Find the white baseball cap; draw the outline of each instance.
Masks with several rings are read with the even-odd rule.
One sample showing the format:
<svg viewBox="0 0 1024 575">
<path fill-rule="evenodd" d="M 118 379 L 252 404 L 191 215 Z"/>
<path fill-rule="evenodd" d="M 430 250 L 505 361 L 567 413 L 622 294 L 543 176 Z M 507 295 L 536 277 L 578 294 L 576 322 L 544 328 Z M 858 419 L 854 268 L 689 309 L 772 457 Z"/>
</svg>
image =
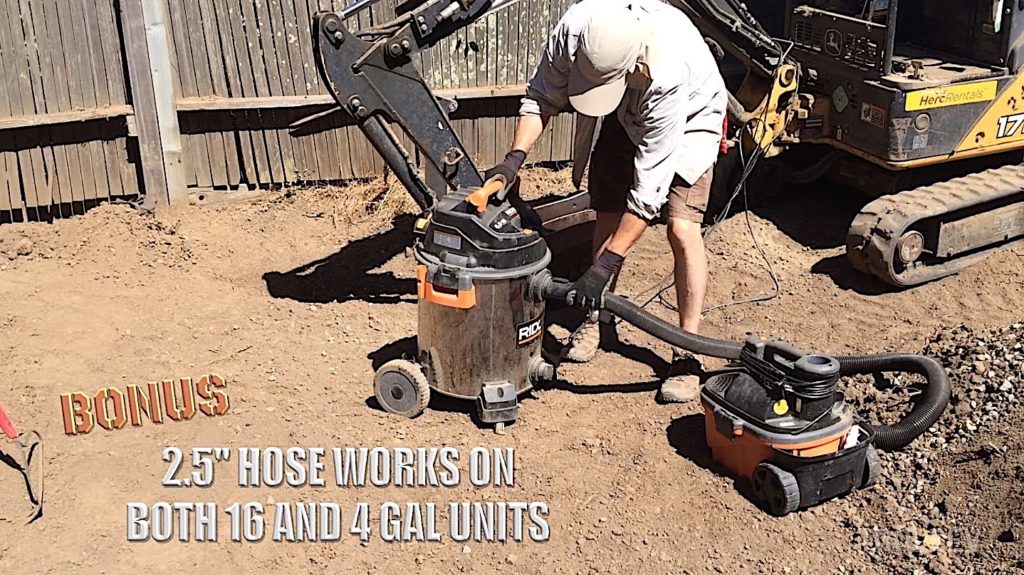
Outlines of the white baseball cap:
<svg viewBox="0 0 1024 575">
<path fill-rule="evenodd" d="M 600 117 L 611 113 L 619 106 L 626 89 L 626 76 L 633 69 L 644 49 L 645 32 L 636 14 L 623 0 L 606 2 L 590 3 L 597 6 L 584 28 L 579 38 L 574 63 L 570 71 L 568 84 L 569 100 L 576 111 L 587 116 Z"/>
</svg>

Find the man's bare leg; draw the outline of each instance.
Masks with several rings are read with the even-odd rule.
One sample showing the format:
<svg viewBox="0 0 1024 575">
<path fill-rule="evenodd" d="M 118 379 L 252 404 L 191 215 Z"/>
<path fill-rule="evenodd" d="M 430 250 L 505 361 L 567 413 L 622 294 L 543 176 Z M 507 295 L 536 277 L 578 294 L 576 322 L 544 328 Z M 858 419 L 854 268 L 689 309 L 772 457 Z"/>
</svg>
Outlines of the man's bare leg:
<svg viewBox="0 0 1024 575">
<path fill-rule="evenodd" d="M 592 245 L 595 260 L 619 225 L 623 214 L 620 212 L 597 212 Z"/>
<path fill-rule="evenodd" d="M 708 260 L 699 223 L 679 218 L 670 218 L 668 225 L 668 238 L 673 251 L 675 283 L 680 326 L 685 330 L 692 333 L 699 333 L 708 277 Z"/>
<path fill-rule="evenodd" d="M 589 362 L 596 354 L 601 342 L 601 327 L 597 324 L 588 321 L 580 329 L 573 340 L 571 346 L 566 355 L 566 359 L 579 363 Z M 597 212 L 597 216 L 593 239 L 593 256 L 595 260 L 618 227 L 623 214 L 619 212 Z M 610 286 L 608 290 L 614 290 L 617 277 Z"/>
<path fill-rule="evenodd" d="M 684 330 L 695 334 L 699 332 L 708 278 L 708 261 L 699 223 L 680 218 L 668 218 L 668 239 L 673 251 L 675 284 L 680 325 Z M 661 387 L 661 396 L 664 401 L 675 402 L 686 402 L 695 400 L 699 392 L 699 377 L 695 374 L 670 377 Z"/>
</svg>

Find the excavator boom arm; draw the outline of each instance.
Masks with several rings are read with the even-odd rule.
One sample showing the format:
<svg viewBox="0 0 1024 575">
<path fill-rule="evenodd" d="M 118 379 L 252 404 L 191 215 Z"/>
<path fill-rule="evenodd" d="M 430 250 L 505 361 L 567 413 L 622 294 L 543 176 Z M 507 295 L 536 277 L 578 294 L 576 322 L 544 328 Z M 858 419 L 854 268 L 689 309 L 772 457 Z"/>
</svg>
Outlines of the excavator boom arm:
<svg viewBox="0 0 1024 575">
<path fill-rule="evenodd" d="M 668 3 L 682 10 L 706 37 L 714 41 L 726 52 L 737 59 L 749 70 L 767 79 L 772 78 L 783 58 L 783 51 L 777 42 L 764 29 L 758 20 L 747 9 L 744 3 L 734 0 L 668 0 Z"/>
</svg>

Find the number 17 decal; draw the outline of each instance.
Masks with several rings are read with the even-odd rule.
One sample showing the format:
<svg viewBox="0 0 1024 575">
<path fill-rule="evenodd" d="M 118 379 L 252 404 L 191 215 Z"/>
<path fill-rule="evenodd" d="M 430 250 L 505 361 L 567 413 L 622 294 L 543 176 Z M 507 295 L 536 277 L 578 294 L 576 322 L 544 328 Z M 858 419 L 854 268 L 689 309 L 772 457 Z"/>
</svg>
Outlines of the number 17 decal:
<svg viewBox="0 0 1024 575">
<path fill-rule="evenodd" d="M 1017 135 L 1020 131 L 1022 124 L 1024 124 L 1024 114 L 1013 114 L 998 118 L 997 138 L 1008 138 Z"/>
</svg>

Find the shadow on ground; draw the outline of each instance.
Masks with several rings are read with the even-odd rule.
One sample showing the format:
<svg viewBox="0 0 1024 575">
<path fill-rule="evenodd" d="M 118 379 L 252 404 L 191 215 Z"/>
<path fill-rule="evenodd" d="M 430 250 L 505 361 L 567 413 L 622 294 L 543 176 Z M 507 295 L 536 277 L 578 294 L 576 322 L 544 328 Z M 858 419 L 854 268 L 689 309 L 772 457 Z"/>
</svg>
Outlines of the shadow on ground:
<svg viewBox="0 0 1024 575">
<path fill-rule="evenodd" d="M 703 413 L 683 416 L 674 420 L 668 426 L 666 431 L 668 442 L 679 455 L 691 461 L 698 466 L 718 475 L 732 479 L 733 487 L 744 497 L 756 505 L 759 505 L 755 497 L 749 481 L 732 477 L 717 463 L 712 459 L 712 455 L 705 438 L 705 417 Z"/>
<path fill-rule="evenodd" d="M 811 273 L 828 276 L 837 287 L 846 290 L 851 290 L 863 295 L 879 295 L 891 292 L 895 289 L 876 277 L 859 271 L 853 268 L 845 252 L 839 255 L 823 258 L 812 266 Z"/>
<path fill-rule="evenodd" d="M 377 370 L 383 365 L 389 361 L 396 359 L 403 359 L 414 361 L 417 355 L 417 340 L 416 336 L 409 336 L 389 343 L 368 354 L 367 358 L 370 359 L 373 371 Z"/>
<path fill-rule="evenodd" d="M 764 198 L 751 198 L 751 210 L 757 215 L 771 222 L 783 233 L 801 245 L 813 249 L 827 249 L 845 246 L 848 229 L 854 217 L 869 200 L 855 191 L 825 182 L 819 182 L 815 184 L 796 186 Z"/>
<path fill-rule="evenodd" d="M 273 297 L 309 303 L 326 303 L 359 300 L 375 303 L 394 303 L 415 301 L 416 282 L 412 279 L 398 278 L 392 273 L 370 273 L 381 266 L 413 244 L 413 216 L 399 216 L 393 223 L 393 227 L 381 233 L 351 242 L 334 254 L 286 272 L 268 272 L 263 275 L 269 294 Z"/>
</svg>

